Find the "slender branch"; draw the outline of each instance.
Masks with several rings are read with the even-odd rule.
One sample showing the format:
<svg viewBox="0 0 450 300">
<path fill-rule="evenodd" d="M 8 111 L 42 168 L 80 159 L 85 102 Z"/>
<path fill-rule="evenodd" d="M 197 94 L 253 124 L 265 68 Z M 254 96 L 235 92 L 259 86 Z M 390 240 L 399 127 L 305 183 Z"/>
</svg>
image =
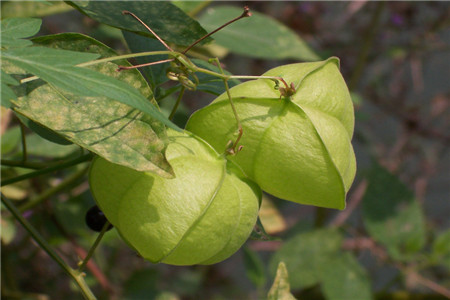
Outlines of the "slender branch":
<svg viewBox="0 0 450 300">
<path fill-rule="evenodd" d="M 449 299 L 450 299 L 450 289 L 447 288 L 434 282 L 433 281 L 426 278 L 417 273 L 413 275 L 418 283 L 443 296 Z"/>
<path fill-rule="evenodd" d="M 229 76 L 222 78 L 223 80 L 227 95 L 228 98 L 234 115 L 237 122 L 238 130 L 238 136 L 236 140 L 227 151 L 227 153 L 233 155 L 240 151 L 240 148 L 236 149 L 237 146 L 243 134 L 243 128 L 240 121 L 238 114 L 230 93 L 228 82 Z M 216 61 L 217 66 L 223 75 L 225 75 L 224 71 L 222 68 L 218 58 L 213 59 Z"/>
<path fill-rule="evenodd" d="M 182 86 L 180 92 L 178 96 L 175 104 L 168 118 L 170 119 L 168 120 L 172 120 L 180 103 L 185 91 L 185 86 Z"/>
<path fill-rule="evenodd" d="M 19 161 L 5 160 L 7 159 L 1 159 L 1 163 L 0 164 L 3 166 L 17 167 L 31 169 L 41 169 L 47 167 L 48 167 L 48 163 L 37 162 Z"/>
<path fill-rule="evenodd" d="M 86 256 L 83 260 L 79 265 L 78 270 L 80 272 L 82 272 L 85 267 L 94 253 L 104 235 L 107 231 L 110 225 L 109 221 L 108 223 L 107 221 L 102 228 L 101 232 L 99 234 L 94 242 L 94 243 L 89 250 L 89 251 Z"/>
<path fill-rule="evenodd" d="M 77 283 L 85 299 L 96 299 L 96 298 L 84 280 L 83 274 L 73 269 L 56 253 L 39 233 L 21 214 L 11 201 L 7 198 L 1 193 L 1 201 L 7 208 L 15 218 L 26 230 L 32 237 L 36 242 L 57 264 Z"/>
<path fill-rule="evenodd" d="M 53 166 L 32 172 L 19 176 L 1 181 L 0 187 L 1 186 L 3 186 L 15 183 L 24 180 L 35 177 L 52 172 L 70 167 L 87 161 L 91 159 L 93 154 L 89 153 L 68 161 L 64 163 L 59 163 Z"/>
<path fill-rule="evenodd" d="M 133 69 L 143 67 L 155 65 L 164 63 L 174 61 L 174 59 L 172 58 L 170 59 L 169 59 L 153 62 L 146 63 L 137 65 L 129 66 L 120 66 L 118 67 L 118 71 Z"/>
<path fill-rule="evenodd" d="M 229 21 L 223 25 L 209 33 L 200 38 L 185 49 L 182 53 L 183 54 L 187 53 L 191 48 L 203 40 L 217 32 L 227 26 L 237 21 L 242 18 L 249 17 L 252 15 L 250 11 L 249 10 L 248 6 L 245 6 L 244 8 L 244 12 L 239 16 Z"/>
<path fill-rule="evenodd" d="M 236 108 L 232 99 L 227 80 L 223 80 L 226 90 L 227 96 L 229 100 L 233 113 L 237 122 L 238 130 L 238 136 L 236 140 L 232 145 L 230 151 L 228 151 L 231 155 L 235 154 L 240 151 L 240 148 L 236 149 L 237 146 L 243 134 L 243 128 L 238 115 Z"/>
<path fill-rule="evenodd" d="M 169 51 L 173 51 L 156 33 L 147 25 L 139 18 L 134 14 L 131 12 L 125 10 L 125 11 L 122 12 L 123 15 L 130 15 L 138 21 L 150 32 L 165 46 L 165 48 L 169 50 Z"/>
<path fill-rule="evenodd" d="M 27 152 L 27 148 L 25 132 L 25 127 L 23 123 L 19 121 L 21 134 L 22 150 L 22 161 L 25 162 L 27 161 L 27 156 L 28 158 Z"/>
</svg>

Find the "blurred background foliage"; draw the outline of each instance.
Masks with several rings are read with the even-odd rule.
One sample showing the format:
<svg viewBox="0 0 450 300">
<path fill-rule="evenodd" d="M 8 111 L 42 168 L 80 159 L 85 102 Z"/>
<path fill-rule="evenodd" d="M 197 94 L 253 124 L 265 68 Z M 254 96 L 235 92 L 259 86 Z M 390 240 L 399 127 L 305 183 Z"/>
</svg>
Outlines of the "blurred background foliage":
<svg viewBox="0 0 450 300">
<path fill-rule="evenodd" d="M 356 123 L 353 141 L 358 163 L 357 177 L 348 197 L 346 211 L 336 211 L 294 204 L 265 195 L 260 215 L 267 234 L 277 238 L 269 241 L 249 240 L 239 252 L 224 262 L 210 266 L 178 267 L 152 264 L 137 256 L 118 236 L 115 230 L 108 232 L 88 267 L 86 280 L 100 299 L 264 299 L 274 281 L 278 261 L 285 261 L 292 295 L 299 299 L 450 299 L 450 204 L 449 200 L 450 166 L 449 146 L 450 6 L 449 2 L 292 2 L 276 1 L 254 2 L 201 2 L 175 1 L 176 5 L 198 20 L 206 30 L 211 30 L 246 5 L 256 14 L 252 26 L 235 25 L 215 36 L 215 43 L 192 51 L 198 57 L 219 57 L 231 74 L 259 75 L 275 66 L 336 56 L 341 59 L 341 70 L 350 88 L 356 111 Z M 84 224 L 84 214 L 94 203 L 87 184 L 85 167 L 78 167 L 2 187 L 2 193 L 14 201 L 26 217 L 64 258 L 73 264 L 86 253 L 97 236 Z M 57 266 L 34 242 L 2 206 L 1 230 L 2 299 L 80 299 L 76 288 Z M 1 1 L 2 20 L 9 17 L 39 17 L 44 21 L 38 36 L 66 32 L 79 32 L 95 38 L 121 53 L 139 52 L 139 43 L 117 29 L 97 22 L 75 10 L 64 2 L 35 2 Z M 77 146 L 55 144 L 27 130 L 28 153 L 33 160 L 46 163 L 76 156 L 80 150 Z M 21 158 L 21 127 L 12 112 L 1 107 L 1 159 L 16 160 Z M 203 92 L 187 92 L 174 121 L 181 127 L 193 111 L 209 103 L 219 91 L 213 83 Z M 163 111 L 168 115 L 175 100 L 162 89 L 154 91 Z M 2 165 L 2 179 L 26 173 L 25 169 Z M 271 17 L 270 21 L 258 19 L 258 13 Z"/>
</svg>

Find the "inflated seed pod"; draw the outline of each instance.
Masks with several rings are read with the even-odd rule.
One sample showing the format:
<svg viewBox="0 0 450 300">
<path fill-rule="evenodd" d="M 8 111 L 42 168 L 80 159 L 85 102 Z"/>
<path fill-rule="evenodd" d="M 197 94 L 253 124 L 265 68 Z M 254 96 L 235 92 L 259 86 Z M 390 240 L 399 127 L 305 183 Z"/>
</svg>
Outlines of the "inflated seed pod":
<svg viewBox="0 0 450 300">
<path fill-rule="evenodd" d="M 261 197 L 261 192 L 258 186 L 245 178 L 240 170 L 217 153 L 206 143 L 193 135 L 168 130 L 170 142 L 166 151 L 166 156 L 176 175 L 173 179 L 162 178 L 152 173 L 136 171 L 132 169 L 111 163 L 99 157 L 95 158 L 91 166 L 89 177 L 90 187 L 97 204 L 127 243 L 146 259 L 155 263 L 159 262 L 176 265 L 210 264 L 222 261 L 238 250 L 249 236 L 256 221 Z"/>
<path fill-rule="evenodd" d="M 291 64 L 275 68 L 262 75 L 282 77 L 289 85 L 293 84 L 295 91 L 291 90 L 289 97 L 280 97 L 280 89 L 275 88 L 274 82 L 268 79 L 259 79 L 246 82 L 234 87 L 230 91 L 243 127 L 243 134 L 240 144 L 244 146 L 241 152 L 229 158 L 243 169 L 245 173 L 265 191 L 279 198 L 299 203 L 331 208 L 343 209 L 345 205 L 345 196 L 353 181 L 356 169 L 356 163 L 351 141 L 354 125 L 354 110 L 347 86 L 339 71 L 339 60 L 334 58 L 319 62 Z M 224 152 L 230 140 L 237 140 L 237 124 L 226 94 L 222 94 L 209 105 L 194 113 L 188 122 L 186 129 L 203 138 L 219 152 Z"/>
</svg>

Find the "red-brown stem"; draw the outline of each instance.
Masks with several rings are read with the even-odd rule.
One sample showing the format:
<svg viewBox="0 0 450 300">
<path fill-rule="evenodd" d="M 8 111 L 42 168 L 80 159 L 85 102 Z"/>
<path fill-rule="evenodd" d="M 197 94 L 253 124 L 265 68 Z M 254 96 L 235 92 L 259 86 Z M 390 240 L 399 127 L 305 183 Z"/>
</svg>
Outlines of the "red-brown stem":
<svg viewBox="0 0 450 300">
<path fill-rule="evenodd" d="M 121 13 L 125 15 L 130 15 L 136 19 L 138 21 L 150 32 L 166 47 L 169 51 L 173 51 L 156 33 L 147 25 L 140 19 L 134 14 L 126 10 Z"/>
<path fill-rule="evenodd" d="M 249 17 L 252 15 L 250 11 L 248 6 L 244 6 L 244 12 L 239 16 L 231 20 L 218 28 L 202 37 L 193 43 L 185 49 L 182 53 L 182 54 L 186 54 L 191 48 L 203 40 L 220 30 L 234 22 L 242 18 Z"/>
</svg>

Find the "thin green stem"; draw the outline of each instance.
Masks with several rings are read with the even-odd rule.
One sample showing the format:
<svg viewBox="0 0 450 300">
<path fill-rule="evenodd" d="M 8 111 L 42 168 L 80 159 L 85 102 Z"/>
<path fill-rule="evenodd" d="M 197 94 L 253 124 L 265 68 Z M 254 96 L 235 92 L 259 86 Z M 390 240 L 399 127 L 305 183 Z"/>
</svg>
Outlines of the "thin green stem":
<svg viewBox="0 0 450 300">
<path fill-rule="evenodd" d="M 107 232 L 109 225 L 110 227 L 110 223 L 107 221 L 104 226 L 103 226 L 101 231 L 94 242 L 94 243 L 89 250 L 89 251 L 86 256 L 83 260 L 79 265 L 78 270 L 78 272 L 82 272 L 86 266 L 90 259 L 94 253 L 104 235 Z"/>
<path fill-rule="evenodd" d="M 186 88 L 183 86 L 182 86 L 178 96 L 175 104 L 168 118 L 170 119 L 168 120 L 172 120 L 177 110 L 183 96 Z"/>
<path fill-rule="evenodd" d="M 74 280 L 78 285 L 85 299 L 96 299 L 96 298 L 84 280 L 83 274 L 73 269 L 56 253 L 39 233 L 21 214 L 11 201 L 2 194 L 1 195 L 1 200 L 2 202 L 15 218 L 26 230 L 41 248 Z"/>
<path fill-rule="evenodd" d="M 29 169 L 41 169 L 47 167 L 48 167 L 48 163 L 37 162 L 19 161 L 15 161 L 3 159 L 1 159 L 1 163 L 0 163 L 2 166 L 17 167 Z"/>
<path fill-rule="evenodd" d="M 54 195 L 65 189 L 84 176 L 88 169 L 88 167 L 85 167 L 75 172 L 66 178 L 58 185 L 53 187 L 46 190 L 41 194 L 33 199 L 30 200 L 18 208 L 21 213 L 32 208 Z"/>
<path fill-rule="evenodd" d="M 198 67 L 194 68 L 196 69 L 192 69 L 192 71 L 206 74 L 217 77 L 223 80 L 236 79 L 268 79 L 274 81 L 276 85 L 280 80 L 283 84 L 284 84 L 286 88 L 289 88 L 289 86 L 282 77 L 272 76 L 262 76 L 242 75 L 228 75 L 219 73 L 206 69 Z"/>
<path fill-rule="evenodd" d="M 19 176 L 1 181 L 0 187 L 1 186 L 3 186 L 15 183 L 24 180 L 31 178 L 32 178 L 45 174 L 64 169 L 90 160 L 93 154 L 89 153 L 68 161 L 64 163 L 59 163 L 53 166 L 32 172 Z"/>
<path fill-rule="evenodd" d="M 240 121 L 236 108 L 232 99 L 231 94 L 229 89 L 228 80 L 230 76 L 225 75 L 224 71 L 221 66 L 220 62 L 218 58 L 215 58 L 214 61 L 216 61 L 217 66 L 223 75 L 227 76 L 223 78 L 222 78 L 230 104 L 237 123 L 238 129 L 238 136 L 236 140 L 227 151 L 231 155 L 235 154 L 240 150 L 236 148 L 243 134 L 243 128 Z"/>
<path fill-rule="evenodd" d="M 25 132 L 25 127 L 21 121 L 20 124 L 21 137 L 22 147 L 22 161 L 25 162 L 27 161 L 27 156 L 28 158 L 27 152 L 27 148 Z"/>
</svg>

